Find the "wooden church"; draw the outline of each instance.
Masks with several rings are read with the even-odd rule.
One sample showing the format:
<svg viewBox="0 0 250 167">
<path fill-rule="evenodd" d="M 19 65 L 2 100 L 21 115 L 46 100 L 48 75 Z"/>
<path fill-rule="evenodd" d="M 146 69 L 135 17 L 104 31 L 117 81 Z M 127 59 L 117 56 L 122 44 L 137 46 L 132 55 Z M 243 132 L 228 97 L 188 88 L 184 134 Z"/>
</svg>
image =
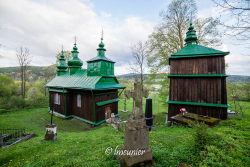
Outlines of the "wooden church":
<svg viewBox="0 0 250 167">
<path fill-rule="evenodd" d="M 119 83 L 117 79 L 114 74 L 114 62 L 106 57 L 105 54 L 106 48 L 105 50 L 103 40 L 101 37 L 101 41 L 97 50 L 97 56 L 87 61 L 87 69 L 82 69 L 83 62 L 79 59 L 78 54 L 78 49 L 75 42 L 72 52 L 72 59 L 66 63 L 65 57 L 62 50 L 59 60 L 59 63 L 57 67 L 57 73 L 56 77 L 46 84 L 49 91 L 49 95 L 50 113 L 52 110 L 58 116 L 65 118 L 75 118 L 83 121 L 93 125 L 98 125 L 102 123 L 107 119 L 111 117 L 111 114 L 118 115 L 118 89 L 124 89 L 125 87 Z"/>
<path fill-rule="evenodd" d="M 225 65 L 225 61 L 224 57 L 230 53 L 228 52 L 224 52 L 210 48 L 202 46 L 197 44 L 198 38 L 197 40 L 196 32 L 191 23 L 185 38 L 185 47 L 180 50 L 176 53 L 170 56 L 169 60 L 170 68 L 170 89 L 169 98 L 167 102 L 169 106 L 168 109 L 168 120 L 171 121 L 171 117 L 176 115 L 180 113 L 180 108 L 185 108 L 188 112 L 195 113 L 201 115 L 213 117 L 221 119 L 227 119 L 227 110 L 228 106 L 227 102 L 226 83 Z"/>
</svg>

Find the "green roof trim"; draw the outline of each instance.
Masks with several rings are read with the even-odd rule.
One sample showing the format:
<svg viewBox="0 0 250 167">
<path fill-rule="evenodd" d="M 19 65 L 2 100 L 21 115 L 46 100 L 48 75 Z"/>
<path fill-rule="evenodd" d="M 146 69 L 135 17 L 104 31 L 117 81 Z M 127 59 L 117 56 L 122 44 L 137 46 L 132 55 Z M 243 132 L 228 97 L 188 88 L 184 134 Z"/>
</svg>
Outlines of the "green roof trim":
<svg viewBox="0 0 250 167">
<path fill-rule="evenodd" d="M 96 123 L 96 122 L 91 121 L 81 118 L 77 116 L 73 115 L 66 116 L 60 113 L 53 111 L 53 113 L 53 115 L 63 118 L 63 119 L 74 118 L 87 123 L 91 124 L 96 126 L 101 124 L 105 122 L 107 121 L 105 120 L 103 120 Z M 118 116 L 121 114 L 117 114 L 114 116 Z M 50 111 L 49 112 L 51 115 L 52 113 L 51 111 Z"/>
<path fill-rule="evenodd" d="M 191 57 L 195 57 L 212 56 L 222 56 L 230 54 L 228 53 L 230 52 L 225 52 L 214 49 L 207 47 L 202 46 L 197 44 L 191 44 L 187 45 L 176 53 L 171 55 L 170 58 L 174 58 Z"/>
<path fill-rule="evenodd" d="M 227 104 L 221 104 L 209 103 L 205 103 L 191 102 L 177 101 L 167 101 L 167 103 L 172 104 L 180 104 L 189 105 L 204 106 L 215 107 L 228 108 L 231 106 Z"/>
<path fill-rule="evenodd" d="M 51 91 L 54 92 L 67 93 L 69 92 L 66 90 L 61 89 L 57 89 L 49 88 L 48 91 L 51 92 Z"/>
<path fill-rule="evenodd" d="M 168 75 L 168 77 L 228 77 L 228 75 L 222 74 L 198 74 L 194 75 Z"/>
<path fill-rule="evenodd" d="M 168 57 L 171 59 L 182 58 L 191 58 L 204 57 L 218 56 L 226 56 L 224 55 L 219 55 L 221 54 L 217 55 L 213 54 L 215 55 L 202 55 L 188 56 L 172 56 Z M 229 52 L 228 53 L 229 55 Z"/>
<path fill-rule="evenodd" d="M 120 100 L 117 98 L 115 99 L 105 101 L 99 102 L 96 103 L 97 106 L 101 106 L 112 103 L 117 102 Z"/>
</svg>

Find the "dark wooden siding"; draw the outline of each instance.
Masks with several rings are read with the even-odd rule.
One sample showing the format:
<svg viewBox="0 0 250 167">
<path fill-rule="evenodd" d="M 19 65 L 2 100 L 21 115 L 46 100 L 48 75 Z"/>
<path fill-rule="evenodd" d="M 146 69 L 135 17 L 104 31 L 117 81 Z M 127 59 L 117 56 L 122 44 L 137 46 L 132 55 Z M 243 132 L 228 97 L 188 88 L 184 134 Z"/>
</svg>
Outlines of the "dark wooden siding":
<svg viewBox="0 0 250 167">
<path fill-rule="evenodd" d="M 72 91 L 71 94 L 71 100 L 72 100 L 70 104 L 72 109 L 72 115 L 78 116 L 79 117 L 90 121 L 94 121 L 93 114 L 94 114 L 94 110 L 93 97 L 90 91 Z M 78 94 L 81 95 L 81 107 L 77 107 L 77 96 Z"/>
<path fill-rule="evenodd" d="M 170 77 L 170 87 L 169 100 L 172 101 L 190 102 L 203 103 L 227 104 L 226 85 L 226 77 L 211 77 L 201 76 L 199 77 Z M 177 59 L 170 59 L 170 75 L 198 75 L 221 74 L 225 74 L 225 63 L 224 56 L 212 56 L 208 57 L 185 58 Z M 209 107 L 194 105 L 169 104 L 168 118 L 175 115 L 179 113 L 180 108 L 184 107 L 190 112 L 214 117 L 222 119 L 227 119 L 227 108 L 213 107 Z"/>
<path fill-rule="evenodd" d="M 68 90 L 68 93 L 62 94 L 64 93 L 57 93 L 60 94 L 60 105 L 55 104 L 54 103 L 54 97 L 57 92 L 50 92 L 50 104 L 54 104 L 54 111 L 55 111 L 62 114 L 67 116 L 72 115 L 78 116 L 79 117 L 93 122 L 97 122 L 101 121 L 105 119 L 105 107 L 110 106 L 112 114 L 113 113 L 118 114 L 118 103 L 116 102 L 109 104 L 101 106 L 97 106 L 96 103 L 99 102 L 110 100 L 117 98 L 118 98 L 118 91 L 116 90 L 100 91 L 96 91 L 90 92 L 92 91 L 74 90 Z M 81 95 L 81 107 L 77 107 L 77 94 Z"/>
<path fill-rule="evenodd" d="M 115 114 L 118 114 L 118 102 L 114 102 L 114 103 L 107 104 L 102 106 L 97 106 L 96 104 L 96 118 L 97 122 L 101 121 L 105 119 L 105 108 L 109 106 L 111 108 L 111 112 Z M 95 101 L 96 103 L 99 102 L 110 100 L 117 98 L 118 98 L 118 94 L 117 90 L 109 90 L 111 91 L 97 92 L 96 93 L 96 94 L 100 94 L 101 95 L 96 95 L 95 97 Z"/>
<path fill-rule="evenodd" d="M 223 104 L 227 104 L 227 100 L 226 102 L 227 97 L 225 91 L 225 82 L 226 78 L 219 78 L 221 77 L 215 78 L 183 78 L 178 77 L 174 78 L 171 78 L 170 96 L 169 96 L 172 101 L 184 101 L 189 102 L 208 103 Z"/>
<path fill-rule="evenodd" d="M 212 57 L 205 57 L 191 58 L 175 59 L 171 59 L 170 64 L 170 73 L 173 75 L 183 75 L 202 74 L 225 74 L 225 63 L 224 56 L 214 56 Z"/>
<path fill-rule="evenodd" d="M 55 104 L 54 98 L 55 100 L 55 94 L 58 92 L 50 92 L 50 106 L 53 106 L 54 111 L 60 113 L 64 115 L 66 115 L 66 111 L 64 109 L 65 102 L 64 100 L 63 93 L 58 93 L 60 96 L 60 104 Z"/>
</svg>

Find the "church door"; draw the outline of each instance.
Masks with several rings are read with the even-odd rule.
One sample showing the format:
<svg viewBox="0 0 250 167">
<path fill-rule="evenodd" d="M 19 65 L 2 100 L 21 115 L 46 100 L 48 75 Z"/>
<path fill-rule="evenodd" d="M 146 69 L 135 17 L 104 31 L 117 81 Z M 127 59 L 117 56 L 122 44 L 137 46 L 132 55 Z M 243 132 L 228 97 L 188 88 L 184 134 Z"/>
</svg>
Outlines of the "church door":
<svg viewBox="0 0 250 167">
<path fill-rule="evenodd" d="M 105 119 L 109 119 L 111 116 L 111 106 L 106 106 L 105 109 Z"/>
</svg>

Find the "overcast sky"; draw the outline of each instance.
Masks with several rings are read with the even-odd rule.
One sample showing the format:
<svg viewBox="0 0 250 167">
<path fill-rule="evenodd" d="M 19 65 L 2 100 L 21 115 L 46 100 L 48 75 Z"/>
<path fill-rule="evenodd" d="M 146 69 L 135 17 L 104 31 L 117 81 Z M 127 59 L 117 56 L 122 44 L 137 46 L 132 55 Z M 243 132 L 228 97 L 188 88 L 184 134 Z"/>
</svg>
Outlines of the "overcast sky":
<svg viewBox="0 0 250 167">
<path fill-rule="evenodd" d="M 16 51 L 21 46 L 29 48 L 32 58 L 32 65 L 37 65 L 42 66 L 54 64 L 56 61 L 55 56 L 61 49 L 62 44 L 65 50 L 72 50 L 75 35 L 77 38 L 77 43 L 79 51 L 79 56 L 84 62 L 91 58 L 96 56 L 96 49 L 100 41 L 101 31 L 103 27 L 105 48 L 107 49 L 106 56 L 115 61 L 115 74 L 122 74 L 129 73 L 128 68 L 129 59 L 131 59 L 130 46 L 139 41 L 145 41 L 156 25 L 160 23 L 159 12 L 167 7 L 169 0 L 75 0 L 0 0 L 0 67 L 17 66 Z M 223 37 L 222 42 L 224 43 L 218 49 L 232 52 L 225 58 L 229 65 L 227 72 L 229 74 L 246 75 L 250 75 L 250 62 L 249 49 L 247 52 L 244 45 L 236 45 L 237 42 L 228 37 Z M 198 11 L 198 17 L 218 16 L 215 6 L 211 0 L 197 1 Z"/>
</svg>

